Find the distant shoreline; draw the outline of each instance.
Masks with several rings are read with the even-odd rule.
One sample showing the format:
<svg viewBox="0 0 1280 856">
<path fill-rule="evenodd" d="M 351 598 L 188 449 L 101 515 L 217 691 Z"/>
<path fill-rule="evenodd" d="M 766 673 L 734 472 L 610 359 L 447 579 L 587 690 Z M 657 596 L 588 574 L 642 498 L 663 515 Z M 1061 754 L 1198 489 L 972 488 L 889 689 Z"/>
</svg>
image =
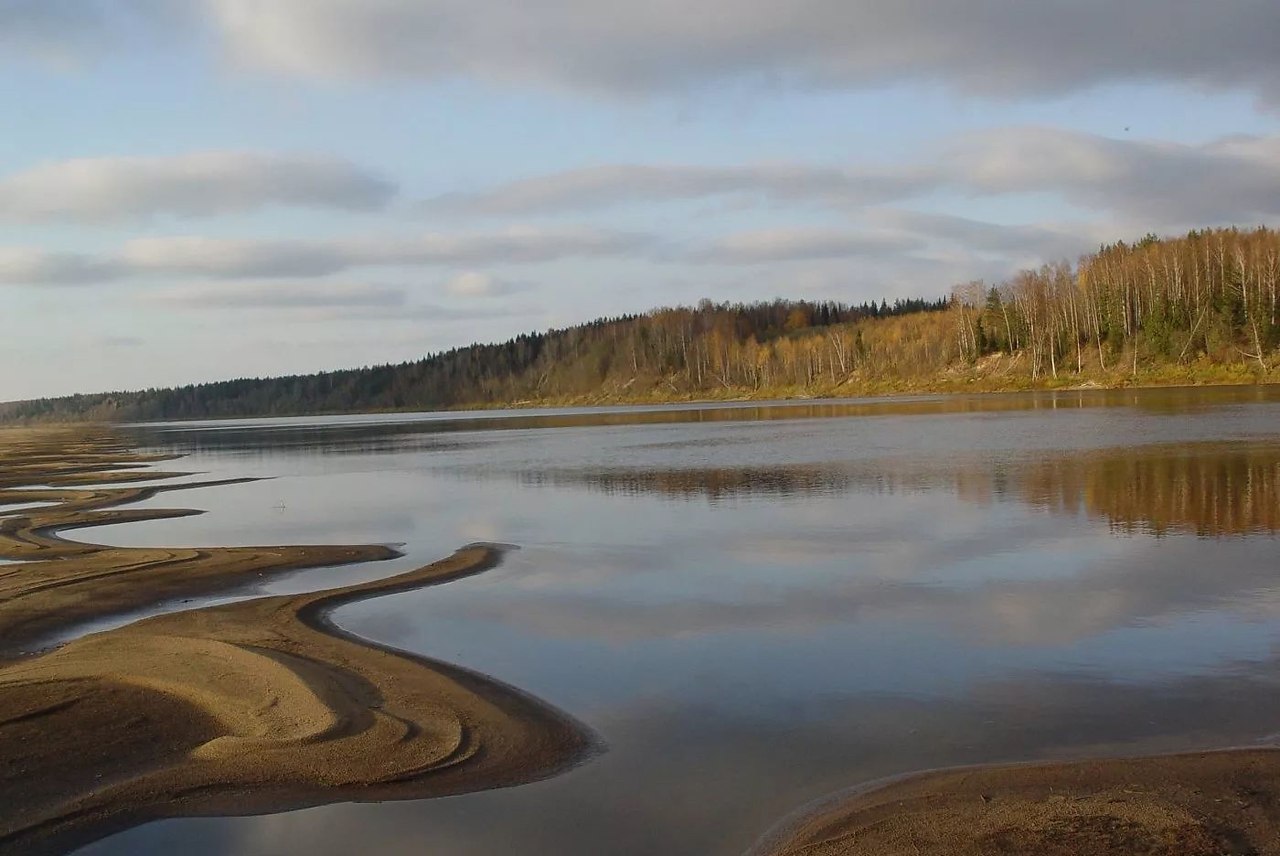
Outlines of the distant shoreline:
<svg viewBox="0 0 1280 856">
<path fill-rule="evenodd" d="M 1040 393 L 1103 392 L 1162 390 L 1190 390 L 1280 387 L 1280 376 L 1262 381 L 1248 379 L 1214 382 L 1189 382 L 1177 379 L 1104 385 L 1091 381 L 1067 385 L 942 387 L 916 387 L 861 392 L 847 389 L 804 392 L 780 390 L 734 391 L 722 397 L 654 398 L 573 397 L 472 404 L 436 409 L 389 409 L 326 411 L 269 415 L 217 416 L 134 421 L 84 421 L 19 423 L 9 427 L 72 427 L 96 424 L 106 427 L 160 425 L 201 422 L 263 421 L 354 416 L 378 416 L 420 414 L 445 414 L 462 417 L 469 413 L 488 414 L 497 411 L 527 411 L 583 408 L 696 407 L 702 405 L 794 405 L 855 402 L 886 402 L 915 397 L 958 398 L 968 396 L 993 397 Z M 0 421 L 0 431 L 6 426 Z"/>
<path fill-rule="evenodd" d="M 392 410 L 301 414 L 297 415 L 320 416 L 414 412 L 434 412 L 447 413 L 570 407 L 723 404 L 833 402 L 869 399 L 891 399 L 916 396 L 1012 395 L 1025 393 L 1178 389 L 1199 389 L 1225 387 L 1253 387 L 1280 386 L 1280 375 L 1261 380 L 1252 377 L 1199 381 L 1176 374 L 1168 375 L 1154 373 L 1149 376 L 1103 383 L 1095 379 L 1062 378 L 1062 382 L 1010 383 L 951 381 L 936 384 L 922 383 L 847 385 L 803 391 L 785 389 L 729 390 L 723 396 L 651 397 L 576 396 L 466 405 L 434 411 Z"/>
</svg>

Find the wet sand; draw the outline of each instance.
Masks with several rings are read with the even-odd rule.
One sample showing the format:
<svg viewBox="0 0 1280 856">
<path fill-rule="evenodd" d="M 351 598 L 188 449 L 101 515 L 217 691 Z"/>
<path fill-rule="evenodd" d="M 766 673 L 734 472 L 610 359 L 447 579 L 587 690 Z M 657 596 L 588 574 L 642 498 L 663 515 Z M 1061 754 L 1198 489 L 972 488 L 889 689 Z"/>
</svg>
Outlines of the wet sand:
<svg viewBox="0 0 1280 856">
<path fill-rule="evenodd" d="M 0 852 L 60 852 L 146 820 L 177 815 L 262 813 L 338 801 L 422 798 L 504 786 L 548 776 L 583 758 L 593 745 L 587 731 L 566 716 L 499 682 L 456 667 L 372 644 L 335 628 L 326 616 L 341 604 L 477 574 L 501 561 L 501 547 L 474 544 L 435 564 L 383 580 L 295 596 L 271 597 L 160 616 L 76 640 L 49 653 L 12 660 L 0 670 Z M 143 496 L 123 488 L 68 490 L 69 483 L 114 481 L 113 468 L 140 462 L 105 436 L 40 432 L 8 439 L 10 467 L 0 458 L 0 476 L 11 488 L 25 483 L 53 486 L 39 492 L 61 505 L 0 519 L 0 556 L 33 559 L 3 568 L 0 637 L 10 642 L 53 627 L 268 571 L 387 557 L 395 552 L 376 547 L 298 547 L 159 551 L 110 548 L 60 540 L 56 531 L 101 522 L 153 518 L 166 512 L 102 510 Z M 9 491 L 0 502 L 34 501 L 36 491 Z"/>
<path fill-rule="evenodd" d="M 14 654 L 55 630 L 106 615 L 123 613 L 156 603 L 229 589 L 288 571 L 396 558 L 400 554 L 384 545 L 243 547 L 239 548 L 119 548 L 65 539 L 59 533 L 97 526 L 200 514 L 190 509 L 129 509 L 120 507 L 162 494 L 246 481 L 197 481 L 168 485 L 129 485 L 133 482 L 154 482 L 190 474 L 142 469 L 161 459 L 137 454 L 104 430 L 73 428 L 0 429 L 0 559 L 7 560 L 0 568 L 0 654 Z M 18 509 L 35 502 L 53 503 L 48 507 L 8 513 L 6 507 Z"/>
<path fill-rule="evenodd" d="M 1280 854 L 1280 749 L 1211 752 L 1132 759 L 1106 759 L 1064 763 L 966 768 L 912 776 L 823 805 L 775 835 L 753 852 L 759 856 L 996 856 L 1023 854 L 1042 856 L 1235 856 Z"/>
</svg>

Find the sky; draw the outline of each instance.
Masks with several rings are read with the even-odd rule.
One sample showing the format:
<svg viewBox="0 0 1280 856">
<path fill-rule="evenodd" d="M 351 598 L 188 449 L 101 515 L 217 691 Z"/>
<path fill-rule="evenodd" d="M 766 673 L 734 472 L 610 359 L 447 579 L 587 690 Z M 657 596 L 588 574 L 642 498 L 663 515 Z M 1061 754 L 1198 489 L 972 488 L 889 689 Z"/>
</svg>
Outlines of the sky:
<svg viewBox="0 0 1280 856">
<path fill-rule="evenodd" d="M 667 305 L 780 298 L 850 301 L 942 296 L 974 278 L 996 283 L 1021 268 L 1076 258 L 1106 242 L 1218 225 L 1276 225 L 1280 204 L 1280 4 L 1272 0 L 701 0 L 538 0 L 0 0 L 0 400 L 343 368 L 408 360 L 451 347 Z"/>
</svg>

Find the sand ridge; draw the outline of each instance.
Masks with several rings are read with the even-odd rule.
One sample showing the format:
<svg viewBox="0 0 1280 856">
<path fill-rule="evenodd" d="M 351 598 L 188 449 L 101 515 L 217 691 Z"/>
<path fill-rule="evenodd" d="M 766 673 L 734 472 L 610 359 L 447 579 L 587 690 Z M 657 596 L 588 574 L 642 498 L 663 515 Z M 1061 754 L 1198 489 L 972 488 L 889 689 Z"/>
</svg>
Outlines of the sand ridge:
<svg viewBox="0 0 1280 856">
<path fill-rule="evenodd" d="M 905 777 L 822 804 L 771 834 L 750 852 L 752 856 L 1082 856 L 1272 856 L 1280 853 L 1280 749 L 1243 749 L 1149 757 L 960 768 Z"/>
<path fill-rule="evenodd" d="M 596 744 L 583 726 L 514 688 L 468 670 L 367 642 L 333 626 L 328 614 L 343 603 L 445 582 L 486 570 L 502 560 L 502 546 L 472 545 L 439 562 L 382 580 L 300 595 L 269 597 L 159 616 L 79 639 L 45 654 L 11 660 L 0 672 L 0 853 L 57 853 L 147 820 L 167 816 L 262 813 L 338 801 L 421 798 L 506 786 L 549 776 L 585 758 Z M 40 629 L 263 571 L 387 557 L 384 547 L 128 550 L 62 540 L 56 532 L 109 520 L 150 519 L 163 512 L 115 509 L 160 487 L 69 489 L 67 481 L 107 483 L 126 452 L 109 447 L 111 439 L 42 431 L 43 461 L 8 468 L 0 451 L 0 469 L 9 483 L 51 485 L 32 490 L 0 492 L 0 504 L 46 497 L 58 506 L 0 517 L 0 555 L 28 557 L 20 564 L 0 566 L 0 639 L 23 639 Z"/>
<path fill-rule="evenodd" d="M 132 482 L 155 482 L 191 474 L 138 469 L 169 458 L 137 454 L 105 430 L 88 427 L 34 429 L 0 429 L 0 558 L 7 562 L 0 565 L 0 652 L 14 653 L 59 628 L 177 598 L 215 592 L 288 571 L 396 558 L 400 553 L 385 545 L 289 546 L 220 548 L 130 548 L 106 546 L 67 539 L 59 533 L 98 526 L 201 514 L 191 509 L 138 509 L 118 508 L 165 493 L 254 481 L 242 479 L 139 485 Z M 49 503 L 46 507 L 28 508 L 33 503 Z"/>
</svg>

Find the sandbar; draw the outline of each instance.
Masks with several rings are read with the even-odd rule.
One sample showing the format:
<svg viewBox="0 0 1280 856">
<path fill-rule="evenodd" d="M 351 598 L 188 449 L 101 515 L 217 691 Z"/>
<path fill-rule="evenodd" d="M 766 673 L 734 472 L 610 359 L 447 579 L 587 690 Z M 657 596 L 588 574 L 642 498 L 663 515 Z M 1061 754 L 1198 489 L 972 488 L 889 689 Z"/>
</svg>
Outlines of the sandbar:
<svg viewBox="0 0 1280 856">
<path fill-rule="evenodd" d="M 1243 749 L 1137 758 L 1121 758 L 954 769 L 915 775 L 827 802 L 773 834 L 753 851 L 754 856 L 1049 856 L 1234 856 L 1280 854 L 1280 749 Z"/>
<path fill-rule="evenodd" d="M 504 547 L 479 544 L 463 548 L 448 558 L 390 578 L 298 595 L 265 597 L 157 616 L 77 639 L 45 653 L 11 657 L 0 669 L 0 853 L 60 853 L 145 821 L 172 816 L 258 814 L 340 801 L 373 801 L 433 797 L 513 785 L 550 776 L 586 758 L 597 745 L 593 736 L 572 718 L 497 680 L 442 662 L 374 644 L 335 627 L 328 614 L 342 604 L 444 582 L 484 571 L 501 561 Z M 98 487 L 143 460 L 109 436 L 78 430 L 0 437 L 0 506 L 40 498 L 58 505 L 0 517 L 0 557 L 24 559 L 0 571 L 0 639 L 10 644 L 73 621 L 286 569 L 388 558 L 399 554 L 375 545 L 336 547 L 211 548 L 160 550 L 106 547 L 61 539 L 59 530 L 187 512 L 115 509 L 163 488 Z"/>
</svg>

